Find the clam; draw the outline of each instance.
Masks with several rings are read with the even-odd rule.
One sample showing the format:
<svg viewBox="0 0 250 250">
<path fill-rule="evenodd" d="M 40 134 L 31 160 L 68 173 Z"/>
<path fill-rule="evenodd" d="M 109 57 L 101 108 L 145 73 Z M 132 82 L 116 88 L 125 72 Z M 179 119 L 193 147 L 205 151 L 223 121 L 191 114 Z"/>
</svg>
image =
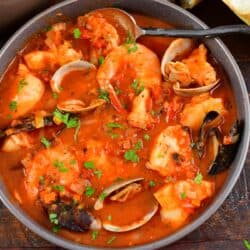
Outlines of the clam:
<svg viewBox="0 0 250 250">
<path fill-rule="evenodd" d="M 191 78 L 189 74 L 189 70 L 185 64 L 177 60 L 181 60 L 193 50 L 195 42 L 192 39 L 181 38 L 174 40 L 166 50 L 162 59 L 161 64 L 161 71 L 163 76 L 166 81 L 174 82 L 173 88 L 174 92 L 178 95 L 185 96 L 187 97 L 197 95 L 203 93 L 208 92 L 218 85 L 219 79 L 207 85 L 198 87 L 192 87 L 190 88 L 181 86 L 180 82 L 173 76 L 173 79 L 169 79 L 168 71 L 166 67 L 167 64 L 171 66 L 172 68 L 176 67 L 176 71 L 175 74 L 185 78 L 185 85 L 189 85 L 193 83 Z"/>
<path fill-rule="evenodd" d="M 152 210 L 146 214 L 146 215 L 134 222 L 129 225 L 123 225 L 121 226 L 117 225 L 107 222 L 103 222 L 103 228 L 108 231 L 115 232 L 125 232 L 133 230 L 138 228 L 142 226 L 148 222 L 154 216 L 158 210 L 158 205 L 157 201 L 154 200 L 153 207 L 152 205 Z"/>
<path fill-rule="evenodd" d="M 51 83 L 50 83 L 52 91 L 58 93 L 61 91 L 61 83 L 64 77 L 69 73 L 73 71 L 80 71 L 95 70 L 96 68 L 94 65 L 86 61 L 81 60 L 77 60 L 66 64 L 59 68 L 54 74 L 51 80 Z"/>
<path fill-rule="evenodd" d="M 104 189 L 102 193 L 96 201 L 94 207 L 95 210 L 99 210 L 103 208 L 104 200 L 109 197 L 114 200 L 122 199 L 122 201 L 124 201 L 128 199 L 129 196 L 130 198 L 132 193 L 135 194 L 136 192 L 130 188 L 127 188 L 131 185 L 133 185 L 133 187 L 135 187 L 133 184 L 137 183 L 145 179 L 143 178 L 133 178 L 135 179 L 116 181 L 118 182 L 116 182 L 110 186 Z M 138 186 L 136 186 L 137 191 L 138 190 Z M 126 199 L 123 198 L 126 197 Z M 125 189 L 125 193 L 124 191 Z"/>
<path fill-rule="evenodd" d="M 75 99 L 70 99 L 72 100 L 67 100 L 58 104 L 57 103 L 57 108 L 62 111 L 66 112 L 75 113 L 86 112 L 94 109 L 98 107 L 103 105 L 105 102 L 105 100 L 101 99 L 96 99 L 92 101 L 89 105 L 86 105 L 83 101 Z"/>
</svg>

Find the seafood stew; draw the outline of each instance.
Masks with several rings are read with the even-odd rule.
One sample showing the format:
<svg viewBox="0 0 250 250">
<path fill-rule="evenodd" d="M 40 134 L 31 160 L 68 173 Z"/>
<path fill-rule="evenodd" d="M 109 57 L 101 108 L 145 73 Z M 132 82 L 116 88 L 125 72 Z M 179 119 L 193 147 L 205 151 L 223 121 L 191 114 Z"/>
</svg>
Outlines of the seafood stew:
<svg viewBox="0 0 250 250">
<path fill-rule="evenodd" d="M 234 99 L 227 77 L 205 46 L 188 39 L 175 39 L 144 37 L 135 42 L 128 33 L 124 39 L 114 25 L 109 23 L 102 15 L 84 15 L 71 22 L 54 24 L 46 30 L 32 37 L 23 50 L 19 53 L 2 78 L 0 89 L 1 141 L 1 174 L 14 197 L 29 214 L 42 224 L 67 238 L 84 244 L 103 246 L 128 246 L 153 241 L 170 234 L 187 224 L 206 207 L 223 184 L 239 139 L 239 127 Z M 137 22 L 142 26 L 170 27 L 166 23 L 150 17 L 135 15 Z"/>
</svg>

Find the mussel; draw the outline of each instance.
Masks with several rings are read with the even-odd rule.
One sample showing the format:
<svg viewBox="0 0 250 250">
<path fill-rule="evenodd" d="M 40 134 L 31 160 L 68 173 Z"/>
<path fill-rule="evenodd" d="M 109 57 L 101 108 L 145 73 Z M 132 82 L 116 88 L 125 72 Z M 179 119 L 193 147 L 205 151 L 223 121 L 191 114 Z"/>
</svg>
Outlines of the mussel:
<svg viewBox="0 0 250 250">
<path fill-rule="evenodd" d="M 229 168 L 231 163 L 232 162 L 237 151 L 237 147 L 239 142 L 240 136 L 240 123 L 237 121 L 234 123 L 229 133 L 226 137 L 227 139 L 227 143 L 223 142 L 223 137 L 218 127 L 222 123 L 223 119 L 221 115 L 215 111 L 210 111 L 206 116 L 201 127 L 200 131 L 199 140 L 196 144 L 196 149 L 200 158 L 203 156 L 205 149 L 211 154 L 212 159 L 211 163 L 208 168 L 208 174 L 213 175 L 217 174 Z"/>
<path fill-rule="evenodd" d="M 237 151 L 237 149 L 240 137 L 240 126 L 239 121 L 235 122 L 229 133 L 230 140 L 230 144 L 224 144 L 220 142 L 218 134 L 218 130 L 217 132 L 213 130 L 211 131 L 210 135 L 209 135 L 212 141 L 212 145 L 214 154 L 214 159 L 210 165 L 208 169 L 208 174 L 213 175 L 215 175 L 229 168 L 234 158 Z"/>
<path fill-rule="evenodd" d="M 142 191 L 142 187 L 140 183 L 138 183 L 144 180 L 144 178 L 136 178 L 134 179 L 117 181 L 114 184 L 103 190 L 102 194 L 95 204 L 94 207 L 97 211 L 103 208 L 104 198 L 108 198 L 113 201 L 120 202 L 124 202 L 131 198 L 136 194 Z M 147 213 L 143 216 L 130 224 L 126 225 L 117 225 L 109 221 L 104 221 L 103 224 L 103 228 L 108 231 L 115 232 L 125 232 L 133 230 L 140 227 L 148 222 L 156 213 L 158 209 L 158 202 L 152 196 L 152 207 L 148 213 Z"/>
<path fill-rule="evenodd" d="M 11 124 L 6 128 L 0 130 L 0 138 L 1 138 L 22 132 L 26 132 L 33 131 L 40 128 L 48 126 L 53 126 L 54 124 L 53 119 L 53 115 L 43 111 L 41 111 L 22 118 L 17 120 L 13 120 Z"/>
<path fill-rule="evenodd" d="M 188 68 L 185 63 L 181 61 L 185 56 L 191 53 L 193 49 L 195 44 L 193 40 L 184 38 L 181 38 L 174 40 L 166 50 L 162 59 L 161 64 L 161 71 L 163 75 L 165 80 L 173 83 L 173 88 L 174 92 L 178 95 L 185 96 L 189 97 L 203 93 L 208 92 L 214 88 L 219 83 L 219 79 L 215 79 L 215 77 L 212 77 L 213 81 L 204 86 L 192 87 L 187 87 L 192 84 L 193 84 L 191 76 Z M 212 70 L 213 74 L 210 71 L 210 77 L 211 75 L 215 76 L 215 71 Z M 182 85 L 181 84 L 176 77 L 183 80 Z M 211 69 L 213 68 L 207 63 Z M 203 49 L 205 48 L 203 45 Z M 173 72 L 170 74 L 168 73 Z"/>
<path fill-rule="evenodd" d="M 72 231 L 77 232 L 84 232 L 90 229 L 93 230 L 97 230 L 101 229 L 101 224 L 100 220 L 96 218 L 89 212 L 81 208 L 77 207 L 77 205 L 67 204 L 66 204 L 62 202 L 58 202 L 51 205 L 47 208 L 47 211 L 50 218 L 52 214 L 54 218 L 51 222 L 56 225 L 62 228 L 65 228 Z"/>
</svg>

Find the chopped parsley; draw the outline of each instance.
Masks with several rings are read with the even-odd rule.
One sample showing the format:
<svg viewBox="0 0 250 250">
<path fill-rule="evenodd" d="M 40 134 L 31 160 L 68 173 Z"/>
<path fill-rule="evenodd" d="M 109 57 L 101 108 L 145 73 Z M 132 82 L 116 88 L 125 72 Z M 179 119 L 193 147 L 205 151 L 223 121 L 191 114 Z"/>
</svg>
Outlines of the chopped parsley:
<svg viewBox="0 0 250 250">
<path fill-rule="evenodd" d="M 194 182 L 197 184 L 201 184 L 203 179 L 203 177 L 201 173 L 199 173 L 201 172 L 197 173 L 196 177 L 194 178 Z"/>
<path fill-rule="evenodd" d="M 112 139 L 115 139 L 119 137 L 120 135 L 116 133 L 114 133 L 110 131 L 108 133 Z"/>
<path fill-rule="evenodd" d="M 18 92 L 19 92 L 27 85 L 28 85 L 27 81 L 25 79 L 21 79 L 19 82 L 18 87 Z"/>
<path fill-rule="evenodd" d="M 249 244 L 248 240 L 244 239 L 246 240 L 243 240 L 243 243 L 246 249 L 249 250 L 250 250 L 250 242 Z"/>
<path fill-rule="evenodd" d="M 107 123 L 106 126 L 109 128 L 124 128 L 124 126 L 118 123 L 114 122 L 109 122 L 111 123 Z"/>
<path fill-rule="evenodd" d="M 107 196 L 108 195 L 104 192 L 103 192 L 99 195 L 99 199 L 104 200 Z"/>
<path fill-rule="evenodd" d="M 116 238 L 116 236 L 112 236 L 107 242 L 107 244 L 111 244 Z"/>
<path fill-rule="evenodd" d="M 126 151 L 124 155 L 125 160 L 130 161 L 134 163 L 138 163 L 139 161 L 139 156 L 137 154 L 135 150 L 131 149 L 127 151 Z"/>
<path fill-rule="evenodd" d="M 95 193 L 95 189 L 93 187 L 89 186 L 87 186 L 85 190 L 85 195 L 89 197 L 90 197 Z"/>
<path fill-rule="evenodd" d="M 126 47 L 127 45 L 127 50 L 129 54 L 137 51 L 138 49 L 138 47 L 135 40 L 133 39 L 130 32 L 127 34 L 127 36 L 125 42 Z"/>
<path fill-rule="evenodd" d="M 57 160 L 56 159 L 53 163 L 53 166 L 57 168 L 59 172 L 63 172 L 61 173 L 65 172 L 68 172 L 70 170 L 64 166 L 64 163 Z"/>
<path fill-rule="evenodd" d="M 79 125 L 80 121 L 78 117 L 70 117 L 70 113 L 63 113 L 61 112 L 57 109 L 56 109 L 53 114 L 55 118 L 56 118 L 66 125 L 67 128 L 77 128 Z"/>
<path fill-rule="evenodd" d="M 81 32 L 79 28 L 75 28 L 73 31 L 73 35 L 75 39 L 79 39 L 81 36 Z"/>
<path fill-rule="evenodd" d="M 77 163 L 76 159 L 72 159 L 71 161 L 70 159 L 70 164 L 73 165 L 75 165 Z"/>
<path fill-rule="evenodd" d="M 150 139 L 150 135 L 146 134 L 145 133 L 143 137 L 145 139 L 143 140 L 149 141 Z"/>
<path fill-rule="evenodd" d="M 94 240 L 96 240 L 99 234 L 99 231 L 95 231 L 97 230 L 93 231 L 92 231 L 91 235 L 91 239 Z"/>
<path fill-rule="evenodd" d="M 136 95 L 138 95 L 144 90 L 144 86 L 139 83 L 141 82 L 137 79 L 135 79 L 131 84 L 131 88 L 134 90 Z"/>
<path fill-rule="evenodd" d="M 58 233 L 61 228 L 60 225 L 54 225 L 52 229 L 52 230 L 54 233 Z"/>
<path fill-rule="evenodd" d="M 58 93 L 54 92 L 52 93 L 53 99 L 57 100 L 55 99 L 58 99 Z"/>
<path fill-rule="evenodd" d="M 139 140 L 135 145 L 134 149 L 137 150 L 139 150 L 143 148 L 143 144 L 142 140 Z"/>
<path fill-rule="evenodd" d="M 90 169 L 94 169 L 95 167 L 95 165 L 93 161 L 85 161 L 87 162 L 83 162 L 85 163 L 83 164 L 85 168 Z"/>
<path fill-rule="evenodd" d="M 94 171 L 94 175 L 97 176 L 98 180 L 99 179 L 101 178 L 103 173 L 102 172 L 102 171 L 97 169 L 97 170 Z"/>
<path fill-rule="evenodd" d="M 40 185 L 44 185 L 45 183 L 45 181 L 44 176 L 39 176 L 39 181 Z"/>
<path fill-rule="evenodd" d="M 11 101 L 9 104 L 9 109 L 12 111 L 16 111 L 17 109 L 17 102 L 15 101 Z"/>
<path fill-rule="evenodd" d="M 64 186 L 60 185 L 57 185 L 53 186 L 54 190 L 59 191 L 59 192 L 64 191 Z"/>
<path fill-rule="evenodd" d="M 58 224 L 58 220 L 57 215 L 56 213 L 50 213 L 49 216 L 50 222 L 57 225 Z"/>
<path fill-rule="evenodd" d="M 155 187 L 156 186 L 156 182 L 152 180 L 149 181 L 149 186 L 151 187 Z"/>
<path fill-rule="evenodd" d="M 107 219 L 109 220 L 107 221 L 111 221 L 112 219 L 112 215 L 108 215 Z"/>
<path fill-rule="evenodd" d="M 185 192 L 181 192 L 180 194 L 180 198 L 183 199 L 187 198 L 186 197 L 186 193 Z"/>
<path fill-rule="evenodd" d="M 105 58 L 102 56 L 100 56 L 98 60 L 100 66 L 101 65 L 104 63 Z"/>
<path fill-rule="evenodd" d="M 51 142 L 50 141 L 45 138 L 47 137 L 42 137 L 41 140 L 40 140 L 43 145 L 47 148 L 49 148 L 51 146 Z"/>
<path fill-rule="evenodd" d="M 110 102 L 109 94 L 106 90 L 102 89 L 99 89 L 99 93 L 98 98 L 101 99 L 105 100 L 106 102 Z"/>
</svg>

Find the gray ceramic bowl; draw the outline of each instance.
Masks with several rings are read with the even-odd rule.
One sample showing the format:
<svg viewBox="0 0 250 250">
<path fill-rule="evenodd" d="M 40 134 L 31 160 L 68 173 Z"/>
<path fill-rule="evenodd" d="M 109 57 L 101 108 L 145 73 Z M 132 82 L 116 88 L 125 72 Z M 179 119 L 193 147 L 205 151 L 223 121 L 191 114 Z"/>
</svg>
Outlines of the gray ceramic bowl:
<svg viewBox="0 0 250 250">
<path fill-rule="evenodd" d="M 29 36 L 39 30 L 47 26 L 49 21 L 53 20 L 56 21 L 56 13 L 61 12 L 68 16 L 73 18 L 84 13 L 97 8 L 115 6 L 130 11 L 138 12 L 156 17 L 169 22 L 178 27 L 208 28 L 207 26 L 191 14 L 175 5 L 163 0 L 104 0 L 70 0 L 59 4 L 43 12 L 32 19 L 13 35 L 0 52 L 0 76 L 4 71 L 18 50 L 22 47 Z M 218 61 L 224 68 L 230 79 L 238 107 L 238 112 L 239 118 L 244 122 L 244 128 L 239 148 L 236 156 L 231 166 L 228 177 L 223 187 L 213 201 L 201 215 L 191 223 L 173 234 L 157 241 L 139 246 L 132 247 L 129 249 L 156 249 L 170 244 L 180 239 L 198 227 L 212 215 L 222 204 L 232 189 L 238 178 L 243 167 L 247 152 L 249 142 L 250 120 L 249 116 L 250 112 L 248 96 L 243 77 L 233 57 L 224 44 L 218 38 L 205 41 L 206 44 Z M 0 179 L 0 193 L 1 199 L 5 205 L 20 221 L 33 231 L 45 239 L 57 245 L 70 249 L 95 249 L 85 245 L 80 245 L 54 234 L 50 231 L 44 228 L 32 219 L 11 198 L 3 183 Z"/>
</svg>

